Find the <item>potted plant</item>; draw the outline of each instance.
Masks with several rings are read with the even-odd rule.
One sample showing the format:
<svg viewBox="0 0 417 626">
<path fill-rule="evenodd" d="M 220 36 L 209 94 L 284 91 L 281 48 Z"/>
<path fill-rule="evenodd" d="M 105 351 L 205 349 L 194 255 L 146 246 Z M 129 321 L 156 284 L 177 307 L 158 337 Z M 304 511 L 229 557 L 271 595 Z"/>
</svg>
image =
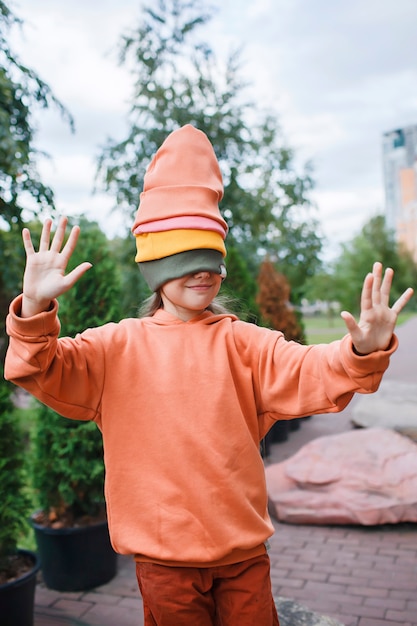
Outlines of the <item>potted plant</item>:
<svg viewBox="0 0 417 626">
<path fill-rule="evenodd" d="M 95 423 L 70 420 L 59 415 L 51 409 L 39 404 L 38 416 L 34 439 L 33 480 L 40 510 L 31 517 L 41 562 L 43 579 L 48 587 L 63 591 L 73 591 L 91 588 L 106 583 L 116 574 L 117 566 L 116 554 L 110 544 L 104 501 L 104 469 L 102 437 Z M 87 327 L 118 320 L 119 312 L 118 307 L 120 300 L 119 282 L 116 264 L 110 252 L 106 237 L 95 223 L 81 219 L 82 243 L 75 251 L 72 258 L 73 267 L 88 258 L 95 266 L 71 290 L 60 298 L 60 318 L 63 336 L 73 336 Z M 78 392 L 74 388 L 74 398 Z"/>
<path fill-rule="evenodd" d="M 31 518 L 42 566 L 43 580 L 49 588 L 64 591 L 84 590 L 104 584 L 113 578 L 117 570 L 116 554 L 111 547 L 104 504 L 104 473 L 102 440 L 98 429 L 94 423 L 73 421 L 62 417 L 47 407 L 39 404 L 34 440 L 33 482 L 40 509 Z"/>
<path fill-rule="evenodd" d="M 34 601 L 37 573 L 39 569 L 39 560 L 35 552 L 18 548 L 18 542 L 27 528 L 27 518 L 31 505 L 30 500 L 25 491 L 25 481 L 24 438 L 22 430 L 14 415 L 14 408 L 10 398 L 11 389 L 3 377 L 3 371 L 0 367 L 0 491 L 1 495 L 0 520 L 0 617 L 2 626 L 33 626 Z"/>
</svg>

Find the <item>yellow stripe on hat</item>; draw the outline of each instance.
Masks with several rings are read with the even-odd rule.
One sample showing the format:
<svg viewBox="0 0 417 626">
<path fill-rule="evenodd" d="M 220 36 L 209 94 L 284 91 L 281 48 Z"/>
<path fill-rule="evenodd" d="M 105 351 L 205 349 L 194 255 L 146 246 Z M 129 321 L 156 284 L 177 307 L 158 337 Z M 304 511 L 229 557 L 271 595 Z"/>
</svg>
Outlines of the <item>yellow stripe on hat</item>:
<svg viewBox="0 0 417 626">
<path fill-rule="evenodd" d="M 135 262 L 142 262 L 155 260 L 190 250 L 199 249 L 211 249 L 219 251 L 225 258 L 226 250 L 223 238 L 220 234 L 212 231 L 197 230 L 191 229 L 179 229 L 167 231 L 147 233 L 136 235 L 137 254 L 135 258 Z"/>
</svg>

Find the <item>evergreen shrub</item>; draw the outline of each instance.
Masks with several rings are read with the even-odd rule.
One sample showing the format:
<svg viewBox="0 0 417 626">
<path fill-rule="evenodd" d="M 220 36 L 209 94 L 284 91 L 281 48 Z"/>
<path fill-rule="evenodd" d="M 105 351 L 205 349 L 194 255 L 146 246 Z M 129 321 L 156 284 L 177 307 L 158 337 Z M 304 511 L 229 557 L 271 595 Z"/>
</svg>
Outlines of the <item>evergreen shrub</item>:
<svg viewBox="0 0 417 626">
<path fill-rule="evenodd" d="M 33 483 L 40 510 L 33 518 L 35 522 L 56 527 L 77 525 L 98 519 L 103 516 L 104 489 L 104 471 L 102 438 L 98 428 L 94 422 L 82 422 L 66 419 L 44 405 L 39 404 L 34 440 Z"/>
<path fill-rule="evenodd" d="M 0 492 L 1 496 L 0 517 L 0 574 L 8 569 L 10 560 L 17 552 L 18 541 L 27 529 L 27 519 L 31 504 L 26 488 L 24 437 L 23 430 L 14 415 L 14 408 L 10 398 L 11 392 L 11 387 L 4 379 L 2 370 L 0 367 Z"/>
</svg>

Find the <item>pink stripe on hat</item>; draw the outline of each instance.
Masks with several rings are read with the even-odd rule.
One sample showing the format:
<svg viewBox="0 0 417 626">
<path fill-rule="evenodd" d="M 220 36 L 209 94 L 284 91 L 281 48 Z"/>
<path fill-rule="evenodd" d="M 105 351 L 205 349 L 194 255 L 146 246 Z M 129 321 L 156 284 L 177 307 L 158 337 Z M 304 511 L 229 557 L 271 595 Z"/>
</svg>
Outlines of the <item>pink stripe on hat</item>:
<svg viewBox="0 0 417 626">
<path fill-rule="evenodd" d="M 202 216 L 194 216 L 188 215 L 186 216 L 179 216 L 146 222 L 139 225 L 134 231 L 135 235 L 154 232 L 161 232 L 180 229 L 189 229 L 213 231 L 221 235 L 223 239 L 225 239 L 227 232 L 220 223 L 213 219 Z"/>
<path fill-rule="evenodd" d="M 223 182 L 218 161 L 213 147 L 205 133 L 188 124 L 170 133 L 157 151 L 147 169 L 144 179 L 144 184 L 132 231 L 135 232 L 136 228 L 150 222 L 178 217 L 199 216 L 214 220 L 227 232 L 227 224 L 219 211 L 219 203 L 223 196 Z"/>
</svg>

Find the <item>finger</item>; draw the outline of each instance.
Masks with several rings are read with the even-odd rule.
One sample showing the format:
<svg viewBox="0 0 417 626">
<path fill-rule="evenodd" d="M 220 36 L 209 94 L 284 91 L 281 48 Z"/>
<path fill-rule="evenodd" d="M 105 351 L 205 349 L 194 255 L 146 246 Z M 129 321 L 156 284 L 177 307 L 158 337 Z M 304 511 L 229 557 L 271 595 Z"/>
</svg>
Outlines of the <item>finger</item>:
<svg viewBox="0 0 417 626">
<path fill-rule="evenodd" d="M 28 228 L 23 228 L 22 233 L 22 238 L 25 251 L 27 256 L 34 254 L 35 252 L 32 241 L 30 232 Z"/>
<path fill-rule="evenodd" d="M 381 303 L 389 307 L 389 302 L 391 289 L 394 273 L 393 268 L 387 268 L 385 272 L 380 291 L 381 293 Z"/>
<path fill-rule="evenodd" d="M 60 219 L 55 233 L 51 245 L 51 251 L 60 252 L 63 243 L 65 238 L 65 234 L 68 220 L 64 215 Z"/>
<path fill-rule="evenodd" d="M 372 302 L 375 304 L 381 304 L 381 292 L 382 270 L 382 264 L 379 262 L 375 262 L 373 266 L 373 270 L 372 272 L 373 276 L 372 295 Z"/>
<path fill-rule="evenodd" d="M 39 252 L 47 251 L 49 248 L 51 228 L 52 226 L 52 221 L 49 217 L 48 219 L 46 219 L 43 225 L 40 239 L 39 248 Z"/>
<path fill-rule="evenodd" d="M 404 308 L 411 298 L 414 292 L 413 288 L 408 288 L 396 301 L 391 308 L 394 312 L 398 315 L 401 311 Z"/>
<path fill-rule="evenodd" d="M 369 272 L 365 278 L 363 284 L 361 295 L 361 311 L 363 311 L 371 309 L 373 305 L 373 293 L 372 295 L 373 290 L 374 274 Z"/>
<path fill-rule="evenodd" d="M 62 250 L 62 254 L 65 259 L 69 260 L 75 249 L 79 237 L 80 231 L 80 226 L 74 226 L 71 230 L 70 234 L 66 243 Z"/>
</svg>

